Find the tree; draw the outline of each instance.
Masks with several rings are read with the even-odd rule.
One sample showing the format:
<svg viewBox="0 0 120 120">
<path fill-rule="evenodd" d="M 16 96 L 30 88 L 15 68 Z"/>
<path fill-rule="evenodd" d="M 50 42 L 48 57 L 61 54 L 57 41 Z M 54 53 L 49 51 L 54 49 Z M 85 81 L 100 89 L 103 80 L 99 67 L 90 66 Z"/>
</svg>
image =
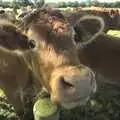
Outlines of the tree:
<svg viewBox="0 0 120 120">
<path fill-rule="evenodd" d="M 79 7 L 79 3 L 80 2 L 77 1 L 73 2 L 73 7 Z"/>
<path fill-rule="evenodd" d="M 37 8 L 41 8 L 45 3 L 45 1 L 43 0 L 37 0 Z"/>
<path fill-rule="evenodd" d="M 89 6 L 91 6 L 91 0 L 87 0 L 87 1 L 86 5 Z"/>
<path fill-rule="evenodd" d="M 45 0 L 33 0 L 33 4 L 38 8 L 40 8 L 45 4 Z"/>
<path fill-rule="evenodd" d="M 81 2 L 80 5 L 81 7 L 85 7 L 86 6 L 85 2 Z"/>
<path fill-rule="evenodd" d="M 66 8 L 67 7 L 66 2 L 59 2 L 58 5 L 59 3 L 59 8 Z"/>
<path fill-rule="evenodd" d="M 115 7 L 119 8 L 120 6 L 120 2 L 119 1 L 114 3 L 114 7 Z"/>
<path fill-rule="evenodd" d="M 67 4 L 68 7 L 72 7 L 73 3 L 69 1 Z"/>
<path fill-rule="evenodd" d="M 30 0 L 13 0 L 13 2 L 14 2 L 21 5 L 29 5 L 30 4 Z"/>
<path fill-rule="evenodd" d="M 97 6 L 99 6 L 99 1 L 98 0 L 94 0 L 92 3 L 92 5 Z"/>
<path fill-rule="evenodd" d="M 2 5 L 3 1 L 1 0 L 0 1 L 0 5 Z"/>
<path fill-rule="evenodd" d="M 11 7 L 12 5 L 13 9 L 14 13 L 15 12 L 16 15 L 17 13 L 17 9 L 19 8 L 16 0 L 13 0 L 12 3 Z"/>
</svg>

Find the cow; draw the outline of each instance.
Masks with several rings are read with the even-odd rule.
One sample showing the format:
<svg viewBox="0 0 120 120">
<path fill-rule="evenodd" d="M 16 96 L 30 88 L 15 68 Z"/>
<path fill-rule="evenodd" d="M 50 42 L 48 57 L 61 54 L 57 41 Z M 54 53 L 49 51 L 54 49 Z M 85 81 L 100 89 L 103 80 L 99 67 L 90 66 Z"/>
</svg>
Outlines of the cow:
<svg viewBox="0 0 120 120">
<path fill-rule="evenodd" d="M 78 44 L 80 46 L 78 50 L 79 59 L 81 63 L 85 65 L 90 67 L 94 72 L 98 74 L 98 79 L 97 77 L 96 80 L 101 80 L 101 82 L 105 82 L 114 84 L 119 85 L 120 83 L 120 54 L 120 38 L 114 37 L 113 37 L 102 32 L 101 34 L 91 42 L 84 44 L 82 40 L 84 38 L 85 40 L 83 41 L 87 40 L 87 37 L 82 36 L 87 34 L 85 30 L 83 30 L 85 24 L 89 25 L 86 22 L 82 23 L 81 21 L 74 26 L 74 27 L 76 35 L 75 40 L 76 44 Z M 89 37 L 92 37 L 92 35 L 90 36 L 89 34 Z M 99 77 L 101 75 L 104 77 Z M 82 27 L 79 25 L 83 25 Z M 100 78 L 104 78 L 103 80 Z M 88 30 L 87 32 L 89 32 Z"/>
<path fill-rule="evenodd" d="M 15 14 L 12 10 L 11 12 L 11 8 L 10 10 L 6 8 L 7 9 L 0 10 L 0 19 L 4 20 L 5 19 L 14 23 L 16 20 Z"/>
<path fill-rule="evenodd" d="M 118 10 L 109 10 L 111 11 L 105 10 L 102 11 L 98 10 L 91 9 L 89 10 L 80 10 L 80 11 L 67 14 L 66 16 L 68 19 L 68 20 L 71 24 L 71 25 L 75 26 L 73 25 L 77 23 L 76 22 L 80 19 L 79 18 L 85 15 L 93 15 L 97 16 L 102 17 L 105 23 L 105 25 L 104 32 L 107 33 L 109 29 L 111 29 L 116 30 L 114 29 L 120 30 L 120 21 L 119 23 L 120 19 L 120 15 Z M 94 27 L 91 25 L 91 26 L 89 25 L 90 28 Z"/>
<path fill-rule="evenodd" d="M 4 91 L 10 102 L 12 103 L 20 120 L 32 119 L 25 117 L 25 112 L 26 110 L 24 100 L 26 100 L 27 95 L 30 101 L 34 95 L 43 88 L 46 88 L 47 91 L 52 103 L 58 104 L 67 109 L 71 109 L 77 106 L 85 104 L 93 93 L 96 91 L 96 86 L 95 75 L 93 71 L 88 67 L 80 63 L 77 52 L 78 52 L 77 47 L 74 40 L 75 33 L 73 27 L 69 23 L 65 17 L 59 11 L 53 10 L 48 10 L 45 9 L 36 11 L 30 15 L 26 19 L 26 20 L 22 25 L 23 29 L 22 31 L 27 36 L 29 40 L 35 40 L 35 45 L 33 48 L 22 50 L 18 48 L 13 50 L 9 49 L 5 46 L 1 45 L 0 48 L 0 86 Z M 11 35 L 19 28 L 15 27 L 13 29 L 13 25 L 5 23 L 4 25 L 0 22 L 0 26 L 4 26 L 8 27 L 7 28 L 8 34 L 6 34 L 7 41 L 11 44 L 9 40 L 9 33 Z M 93 19 L 99 20 L 100 24 L 104 21 L 101 19 L 96 19 L 99 17 L 91 16 L 86 17 L 81 20 L 92 18 Z M 0 27 L 0 37 L 2 40 L 2 32 L 4 31 L 4 27 Z M 101 32 L 99 30 L 98 34 L 92 35 L 96 38 Z M 17 41 L 16 35 L 12 35 Z"/>
<path fill-rule="evenodd" d="M 26 35 L 22 34 L 21 35 L 21 31 L 17 29 L 15 25 L 11 23 L 11 22 L 4 19 L 2 20 L 0 20 L 0 25 L 1 23 L 0 28 L 0 45 L 8 49 L 13 50 L 19 49 L 22 50 L 26 50 L 32 48 L 36 47 L 35 46 L 35 42 L 32 40 L 28 40 L 28 37 Z"/>
</svg>

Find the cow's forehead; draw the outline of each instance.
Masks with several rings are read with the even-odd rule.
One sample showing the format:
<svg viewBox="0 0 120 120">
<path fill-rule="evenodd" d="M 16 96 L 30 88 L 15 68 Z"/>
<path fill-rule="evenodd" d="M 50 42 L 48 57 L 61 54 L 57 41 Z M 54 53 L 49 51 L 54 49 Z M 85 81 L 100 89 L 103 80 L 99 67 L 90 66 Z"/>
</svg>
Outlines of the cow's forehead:
<svg viewBox="0 0 120 120">
<path fill-rule="evenodd" d="M 42 9 L 44 10 L 40 10 L 36 11 L 38 15 L 39 14 L 42 18 L 42 15 L 46 15 L 45 14 L 49 16 L 54 16 L 60 19 L 65 19 L 64 15 L 59 11 L 57 10 L 50 10 Z"/>
<path fill-rule="evenodd" d="M 56 10 L 48 10 L 44 9 L 42 10 L 38 10 L 34 12 L 32 12 L 32 13 L 27 15 L 23 20 L 23 21 L 25 25 L 25 27 L 28 27 L 28 29 L 30 25 L 31 27 L 31 23 L 34 24 L 36 23 L 41 24 L 39 23 L 43 24 L 41 23 L 47 23 L 43 25 L 51 24 L 49 23 L 54 24 L 56 21 L 58 23 L 59 21 L 59 25 L 61 22 L 62 26 L 62 27 L 68 25 L 68 22 L 66 18 L 60 11 Z"/>
<path fill-rule="evenodd" d="M 36 19 L 35 22 L 36 24 L 36 22 L 41 23 L 47 23 L 44 25 L 50 25 L 51 29 L 54 31 L 55 30 L 56 31 L 58 27 L 59 29 L 59 27 L 64 31 L 62 32 L 69 31 L 69 24 L 67 20 L 64 16 L 63 14 L 56 10 L 49 10 L 51 11 L 47 10 L 40 10 L 42 11 L 38 11 L 38 14 Z"/>
<path fill-rule="evenodd" d="M 31 23 L 30 25 L 31 31 L 33 31 L 35 36 L 36 33 L 37 37 L 39 33 L 39 38 L 44 38 L 45 42 L 49 44 L 49 43 L 54 44 L 58 47 L 56 48 L 59 49 L 59 48 L 64 50 L 68 50 L 69 48 L 73 48 L 74 45 L 73 40 L 73 29 L 70 25 L 66 18 L 58 11 L 54 10 L 46 11 L 48 10 L 41 10 L 43 11 L 38 11 L 34 14 L 36 14 L 34 19 Z M 38 38 L 37 39 L 38 41 Z"/>
</svg>

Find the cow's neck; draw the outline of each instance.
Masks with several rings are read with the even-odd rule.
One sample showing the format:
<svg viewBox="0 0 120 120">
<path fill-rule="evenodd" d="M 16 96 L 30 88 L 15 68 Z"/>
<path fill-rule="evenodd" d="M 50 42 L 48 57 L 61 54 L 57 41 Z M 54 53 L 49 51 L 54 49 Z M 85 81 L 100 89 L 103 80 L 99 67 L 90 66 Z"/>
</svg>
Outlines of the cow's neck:
<svg viewBox="0 0 120 120">
<path fill-rule="evenodd" d="M 52 45 L 48 45 L 48 46 L 41 47 L 41 45 L 38 49 L 37 52 L 39 56 L 39 58 L 40 70 L 42 74 L 42 78 L 44 83 L 42 84 L 47 85 L 45 86 L 49 88 L 48 89 L 50 88 L 47 86 L 48 85 L 48 80 L 49 82 L 51 75 L 50 77 L 52 70 L 53 72 L 53 68 L 54 69 L 60 65 L 64 63 L 62 62 L 67 62 L 67 60 L 64 56 L 59 53 L 57 53 Z"/>
<path fill-rule="evenodd" d="M 45 86 L 49 91 L 48 83 L 50 79 L 51 75 L 50 77 L 52 71 L 59 66 L 65 64 L 71 64 L 71 61 L 75 61 L 73 63 L 73 65 L 75 65 L 77 60 L 74 59 L 76 58 L 74 57 L 71 58 L 71 54 L 73 54 L 74 50 L 70 51 L 71 50 L 67 50 L 63 52 L 63 51 L 56 50 L 55 47 L 56 46 L 51 45 L 39 44 L 36 48 L 30 51 L 27 55 L 28 57 L 29 55 L 29 59 L 30 63 L 29 61 L 32 70 L 38 81 L 39 80 L 43 86 Z M 72 60 L 73 58 L 74 60 Z"/>
<path fill-rule="evenodd" d="M 40 70 L 39 55 L 37 51 L 36 53 L 36 50 L 32 49 L 33 50 L 29 50 L 25 52 L 24 51 L 23 58 L 26 64 L 28 71 L 30 71 L 29 74 L 30 72 L 29 76 L 32 76 L 32 80 L 33 86 L 36 88 L 34 89 L 38 91 L 42 88 L 41 87 L 42 78 Z"/>
</svg>

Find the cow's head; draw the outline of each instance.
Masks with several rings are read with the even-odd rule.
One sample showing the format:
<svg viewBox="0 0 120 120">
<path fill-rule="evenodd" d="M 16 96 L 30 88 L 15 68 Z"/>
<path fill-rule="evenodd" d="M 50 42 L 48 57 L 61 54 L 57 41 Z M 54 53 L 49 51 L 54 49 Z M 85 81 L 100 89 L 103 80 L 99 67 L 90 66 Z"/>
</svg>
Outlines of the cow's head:
<svg viewBox="0 0 120 120">
<path fill-rule="evenodd" d="M 35 45 L 34 44 L 32 41 L 33 40 L 28 40 L 28 39 L 24 34 L 20 34 L 22 33 L 17 29 L 15 25 L 14 25 L 10 22 L 7 20 L 0 20 L 0 46 L 2 46 L 8 49 L 13 50 L 19 49 L 24 50 L 31 48 L 34 48 Z"/>
<path fill-rule="evenodd" d="M 36 45 L 35 50 L 38 52 L 40 60 L 41 82 L 42 85 L 46 87 L 49 93 L 50 93 L 51 99 L 54 103 L 60 104 L 64 107 L 69 109 L 81 104 L 86 103 L 86 102 L 91 95 L 96 91 L 96 84 L 93 71 L 86 66 L 82 65 L 78 59 L 76 43 L 74 40 L 75 35 L 75 31 L 73 27 L 71 26 L 70 25 L 63 15 L 58 11 L 50 10 L 41 10 L 34 13 L 33 13 L 24 19 L 24 24 L 23 24 L 25 32 L 31 38 L 29 39 L 33 39 L 36 41 Z M 88 18 L 89 19 L 90 15 Z"/>
</svg>

